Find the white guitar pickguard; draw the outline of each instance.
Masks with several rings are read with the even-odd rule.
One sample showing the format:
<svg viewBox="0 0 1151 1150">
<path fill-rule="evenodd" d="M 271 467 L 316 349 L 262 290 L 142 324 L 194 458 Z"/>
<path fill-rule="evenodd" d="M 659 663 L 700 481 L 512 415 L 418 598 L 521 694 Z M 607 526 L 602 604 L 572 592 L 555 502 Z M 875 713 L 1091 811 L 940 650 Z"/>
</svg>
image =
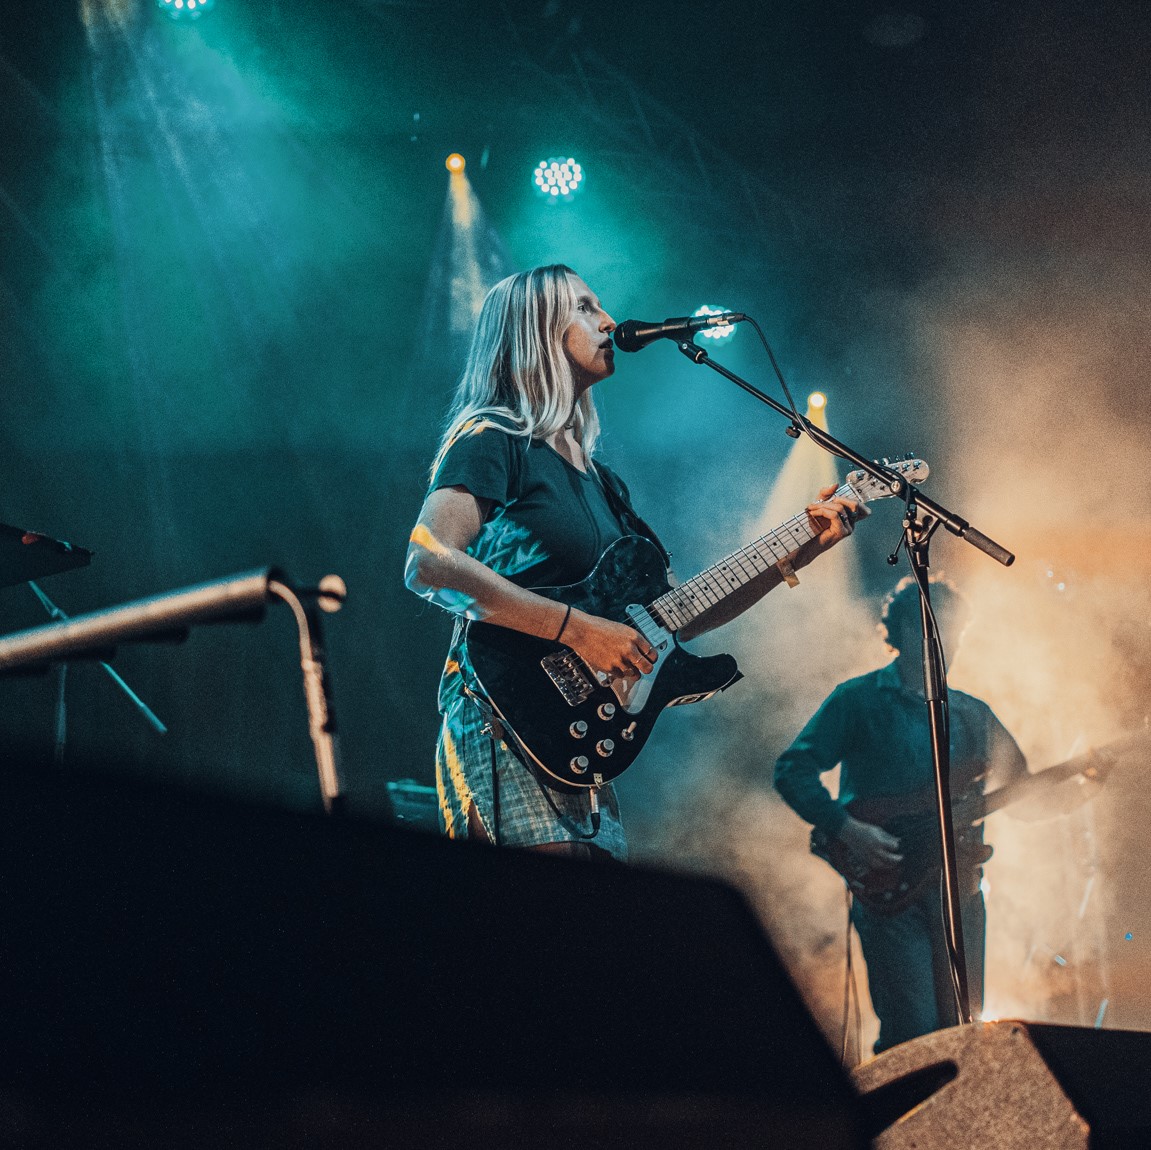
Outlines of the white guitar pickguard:
<svg viewBox="0 0 1151 1150">
<path fill-rule="evenodd" d="M 615 679 L 610 684 L 623 710 L 630 714 L 638 714 L 646 706 L 653 686 L 663 667 L 658 660 L 651 671 L 636 680 Z M 662 656 L 671 649 L 674 642 L 672 634 L 658 624 L 642 605 L 632 604 L 626 608 L 626 613 L 632 624 L 656 650 L 658 655 Z"/>
</svg>

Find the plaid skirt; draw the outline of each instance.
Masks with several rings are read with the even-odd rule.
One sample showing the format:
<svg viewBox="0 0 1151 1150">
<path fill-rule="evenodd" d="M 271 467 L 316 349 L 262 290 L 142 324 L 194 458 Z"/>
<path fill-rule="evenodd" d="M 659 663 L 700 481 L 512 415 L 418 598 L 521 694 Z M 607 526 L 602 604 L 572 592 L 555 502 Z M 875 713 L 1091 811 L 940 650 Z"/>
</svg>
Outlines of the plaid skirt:
<svg viewBox="0 0 1151 1150">
<path fill-rule="evenodd" d="M 520 760 L 503 741 L 484 732 L 485 720 L 477 705 L 462 692 L 447 703 L 436 754 L 436 777 L 442 830 L 451 838 L 468 838 L 468 814 L 472 806 L 490 841 L 506 846 L 524 847 L 560 842 L 591 843 L 621 862 L 627 860 L 627 845 L 614 786 L 610 783 L 597 789 L 601 815 L 598 830 L 593 827 L 589 791 L 569 793 L 547 788 Z M 493 792 L 493 743 L 499 794 L 498 827 Z"/>
</svg>

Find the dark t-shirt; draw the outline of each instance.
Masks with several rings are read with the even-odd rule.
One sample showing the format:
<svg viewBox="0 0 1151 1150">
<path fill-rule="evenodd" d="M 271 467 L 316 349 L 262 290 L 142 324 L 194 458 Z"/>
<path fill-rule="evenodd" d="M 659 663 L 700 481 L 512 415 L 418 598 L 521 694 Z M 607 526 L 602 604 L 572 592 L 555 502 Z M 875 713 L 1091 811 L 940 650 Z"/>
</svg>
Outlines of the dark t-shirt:
<svg viewBox="0 0 1151 1150">
<path fill-rule="evenodd" d="M 448 450 L 430 485 L 432 490 L 458 485 L 493 505 L 468 553 L 502 576 L 524 587 L 564 586 L 581 581 L 590 573 L 606 546 L 629 532 L 616 514 L 595 471 L 581 472 L 546 443 L 490 426 L 458 438 Z M 472 678 L 460 629 L 457 624 L 440 685 L 439 706 L 444 715 L 463 701 L 463 684 Z M 626 487 L 601 464 L 597 464 L 628 506 Z M 457 609 L 466 615 L 468 604 L 461 603 Z"/>
<path fill-rule="evenodd" d="M 852 800 L 917 794 L 931 787 L 934 779 L 927 709 L 922 697 L 904 687 L 894 661 L 882 668 L 838 685 L 778 761 L 775 768 L 775 786 L 785 800 L 803 818 L 834 838 L 847 817 L 844 805 Z M 985 785 L 1004 786 L 1027 774 L 1026 761 L 1016 742 L 985 702 L 960 691 L 949 690 L 951 779 L 955 796 L 965 791 L 981 774 Z M 839 801 L 833 800 L 819 776 L 841 763 Z"/>
<path fill-rule="evenodd" d="M 493 507 L 468 553 L 493 570 L 523 587 L 560 586 L 578 582 L 587 576 L 608 544 L 628 533 L 616 514 L 594 469 L 582 473 L 545 442 L 511 434 L 494 426 L 460 437 L 448 451 L 431 484 L 432 490 L 459 485 L 481 500 L 491 501 Z M 612 475 L 618 489 L 626 492 L 621 482 Z"/>
</svg>

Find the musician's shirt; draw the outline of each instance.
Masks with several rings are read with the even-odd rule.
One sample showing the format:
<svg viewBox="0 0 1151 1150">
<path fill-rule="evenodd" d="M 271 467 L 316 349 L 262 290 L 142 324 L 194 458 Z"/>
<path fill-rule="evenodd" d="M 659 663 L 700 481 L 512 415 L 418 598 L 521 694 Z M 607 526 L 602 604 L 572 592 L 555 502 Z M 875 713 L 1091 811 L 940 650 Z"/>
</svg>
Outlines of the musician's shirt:
<svg viewBox="0 0 1151 1150">
<path fill-rule="evenodd" d="M 589 574 L 606 546 L 625 534 L 594 468 L 582 472 L 546 442 L 512 434 L 492 425 L 458 438 L 448 451 L 433 480 L 432 489 L 461 485 L 479 499 L 490 501 L 493 507 L 468 553 L 507 579 L 525 587 L 556 587 L 578 582 Z"/>
<path fill-rule="evenodd" d="M 524 587 L 560 587 L 579 582 L 589 575 L 606 546 L 630 532 L 617 515 L 602 483 L 610 481 L 630 512 L 629 496 L 623 482 L 600 462 L 585 474 L 549 445 L 490 425 L 459 436 L 448 450 L 431 483 L 431 490 L 459 485 L 492 507 L 468 553 L 497 573 Z M 441 684 L 440 709 L 444 714 L 459 694 L 463 652 L 457 628 Z"/>
<path fill-rule="evenodd" d="M 913 794 L 933 786 L 933 766 L 930 748 L 928 711 L 922 696 L 904 687 L 894 661 L 884 668 L 839 684 L 776 763 L 774 779 L 777 791 L 801 817 L 833 838 L 846 820 L 844 805 L 853 800 Z M 973 784 L 985 792 L 1027 774 L 1026 761 L 1015 740 L 984 702 L 960 691 L 949 690 L 952 794 L 956 797 Z M 841 768 L 838 800 L 833 799 L 819 777 L 839 764 Z"/>
</svg>

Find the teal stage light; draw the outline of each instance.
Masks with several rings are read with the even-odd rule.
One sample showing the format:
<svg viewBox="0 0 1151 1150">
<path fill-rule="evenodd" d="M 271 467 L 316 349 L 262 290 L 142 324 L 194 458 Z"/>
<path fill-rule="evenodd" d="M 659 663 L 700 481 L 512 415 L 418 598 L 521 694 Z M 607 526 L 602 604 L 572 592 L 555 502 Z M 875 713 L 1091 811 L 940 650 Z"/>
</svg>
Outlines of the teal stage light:
<svg viewBox="0 0 1151 1150">
<path fill-rule="evenodd" d="M 582 186 L 584 179 L 584 172 L 581 165 L 570 158 L 554 158 L 541 162 L 536 168 L 533 175 L 537 193 L 549 200 L 567 202 Z"/>
<path fill-rule="evenodd" d="M 723 342 L 735 335 L 736 326 L 730 325 L 704 329 L 700 334 L 707 339 L 717 342 Z M 705 316 L 722 314 L 731 309 L 703 305 L 694 312 L 694 316 Z"/>
<path fill-rule="evenodd" d="M 173 20 L 192 20 L 197 19 L 215 6 L 215 0 L 156 0 L 158 7 Z"/>
</svg>

